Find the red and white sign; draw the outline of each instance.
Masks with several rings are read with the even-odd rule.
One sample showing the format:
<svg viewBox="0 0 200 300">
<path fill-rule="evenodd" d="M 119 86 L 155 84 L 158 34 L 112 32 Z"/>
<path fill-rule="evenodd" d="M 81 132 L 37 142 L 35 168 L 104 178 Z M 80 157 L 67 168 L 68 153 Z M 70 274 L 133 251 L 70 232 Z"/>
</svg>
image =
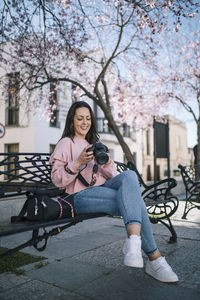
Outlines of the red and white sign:
<svg viewBox="0 0 200 300">
<path fill-rule="evenodd" d="M 4 125 L 1 123 L 0 124 L 0 138 L 3 138 L 5 134 L 6 130 Z"/>
</svg>

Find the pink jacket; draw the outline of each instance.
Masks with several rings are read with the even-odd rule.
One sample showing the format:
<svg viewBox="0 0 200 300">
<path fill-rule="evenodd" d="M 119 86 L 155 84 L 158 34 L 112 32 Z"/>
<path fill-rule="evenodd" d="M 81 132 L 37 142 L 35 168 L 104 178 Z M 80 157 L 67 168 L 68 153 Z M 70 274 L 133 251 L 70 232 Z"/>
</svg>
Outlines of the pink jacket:
<svg viewBox="0 0 200 300">
<path fill-rule="evenodd" d="M 76 159 L 77 159 L 82 151 L 89 143 L 84 139 L 74 137 L 73 142 L 69 136 L 60 140 L 56 146 L 56 147 L 50 158 L 50 163 L 52 166 L 51 178 L 53 183 L 58 187 L 62 189 L 65 189 L 66 193 L 72 194 L 83 190 L 87 187 L 81 183 L 79 179 L 76 178 L 79 171 L 75 164 Z M 98 186 L 103 184 L 108 179 L 113 177 L 117 175 L 117 171 L 113 161 L 108 165 L 98 165 L 98 171 L 96 175 L 96 182 L 93 186 Z M 88 163 L 86 168 L 81 172 L 82 175 L 89 184 L 91 182 L 93 165 L 95 164 L 93 160 Z M 64 164 L 68 163 L 67 167 L 75 174 L 68 174 L 64 169 Z"/>
</svg>

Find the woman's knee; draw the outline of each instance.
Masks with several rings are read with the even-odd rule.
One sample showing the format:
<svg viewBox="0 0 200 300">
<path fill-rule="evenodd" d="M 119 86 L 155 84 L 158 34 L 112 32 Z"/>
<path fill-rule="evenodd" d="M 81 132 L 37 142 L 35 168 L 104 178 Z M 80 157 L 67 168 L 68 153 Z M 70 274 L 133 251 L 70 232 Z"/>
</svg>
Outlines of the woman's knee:
<svg viewBox="0 0 200 300">
<path fill-rule="evenodd" d="M 127 180 L 128 179 L 130 179 L 134 181 L 138 181 L 137 175 L 136 175 L 135 171 L 131 170 L 127 170 L 121 173 L 123 178 Z"/>
<path fill-rule="evenodd" d="M 124 181 L 124 183 L 129 185 L 133 187 L 131 188 L 137 188 L 139 189 L 140 187 L 137 175 L 135 172 L 136 171 L 129 170 L 127 170 L 122 173 L 123 174 L 121 180 L 122 184 Z"/>
</svg>

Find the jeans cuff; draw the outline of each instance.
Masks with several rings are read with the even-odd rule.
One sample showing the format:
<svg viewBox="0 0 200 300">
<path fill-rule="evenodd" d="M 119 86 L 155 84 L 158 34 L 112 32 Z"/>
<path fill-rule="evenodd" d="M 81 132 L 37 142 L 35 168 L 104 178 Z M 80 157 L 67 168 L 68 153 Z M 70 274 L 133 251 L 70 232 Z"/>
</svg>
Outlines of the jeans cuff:
<svg viewBox="0 0 200 300">
<path fill-rule="evenodd" d="M 125 227 L 126 227 L 133 224 L 139 224 L 141 227 L 141 222 L 137 220 L 131 220 L 125 223 Z"/>
<path fill-rule="evenodd" d="M 146 252 L 147 257 L 148 256 L 151 256 L 152 255 L 158 251 L 158 248 L 155 248 L 154 250 L 150 252 Z"/>
</svg>

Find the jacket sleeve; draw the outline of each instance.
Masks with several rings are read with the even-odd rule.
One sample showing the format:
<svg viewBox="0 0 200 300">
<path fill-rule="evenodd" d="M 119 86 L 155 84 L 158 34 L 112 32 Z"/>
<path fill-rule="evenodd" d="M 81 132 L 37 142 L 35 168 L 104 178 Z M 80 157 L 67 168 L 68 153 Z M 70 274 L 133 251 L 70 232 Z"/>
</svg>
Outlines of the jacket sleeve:
<svg viewBox="0 0 200 300">
<path fill-rule="evenodd" d="M 108 165 L 104 164 L 106 165 L 101 165 L 100 167 L 102 175 L 107 179 L 113 178 L 114 177 L 118 174 L 117 171 L 115 164 L 113 160 L 110 161 L 112 162 Z"/>
<path fill-rule="evenodd" d="M 68 141 L 68 143 L 64 140 L 60 140 L 56 146 L 56 147 L 50 158 L 50 164 L 52 165 L 51 178 L 53 183 L 58 187 L 62 189 L 65 189 L 68 185 L 74 181 L 74 183 L 79 170 L 76 166 L 75 162 L 71 161 L 70 160 L 70 145 Z"/>
</svg>

